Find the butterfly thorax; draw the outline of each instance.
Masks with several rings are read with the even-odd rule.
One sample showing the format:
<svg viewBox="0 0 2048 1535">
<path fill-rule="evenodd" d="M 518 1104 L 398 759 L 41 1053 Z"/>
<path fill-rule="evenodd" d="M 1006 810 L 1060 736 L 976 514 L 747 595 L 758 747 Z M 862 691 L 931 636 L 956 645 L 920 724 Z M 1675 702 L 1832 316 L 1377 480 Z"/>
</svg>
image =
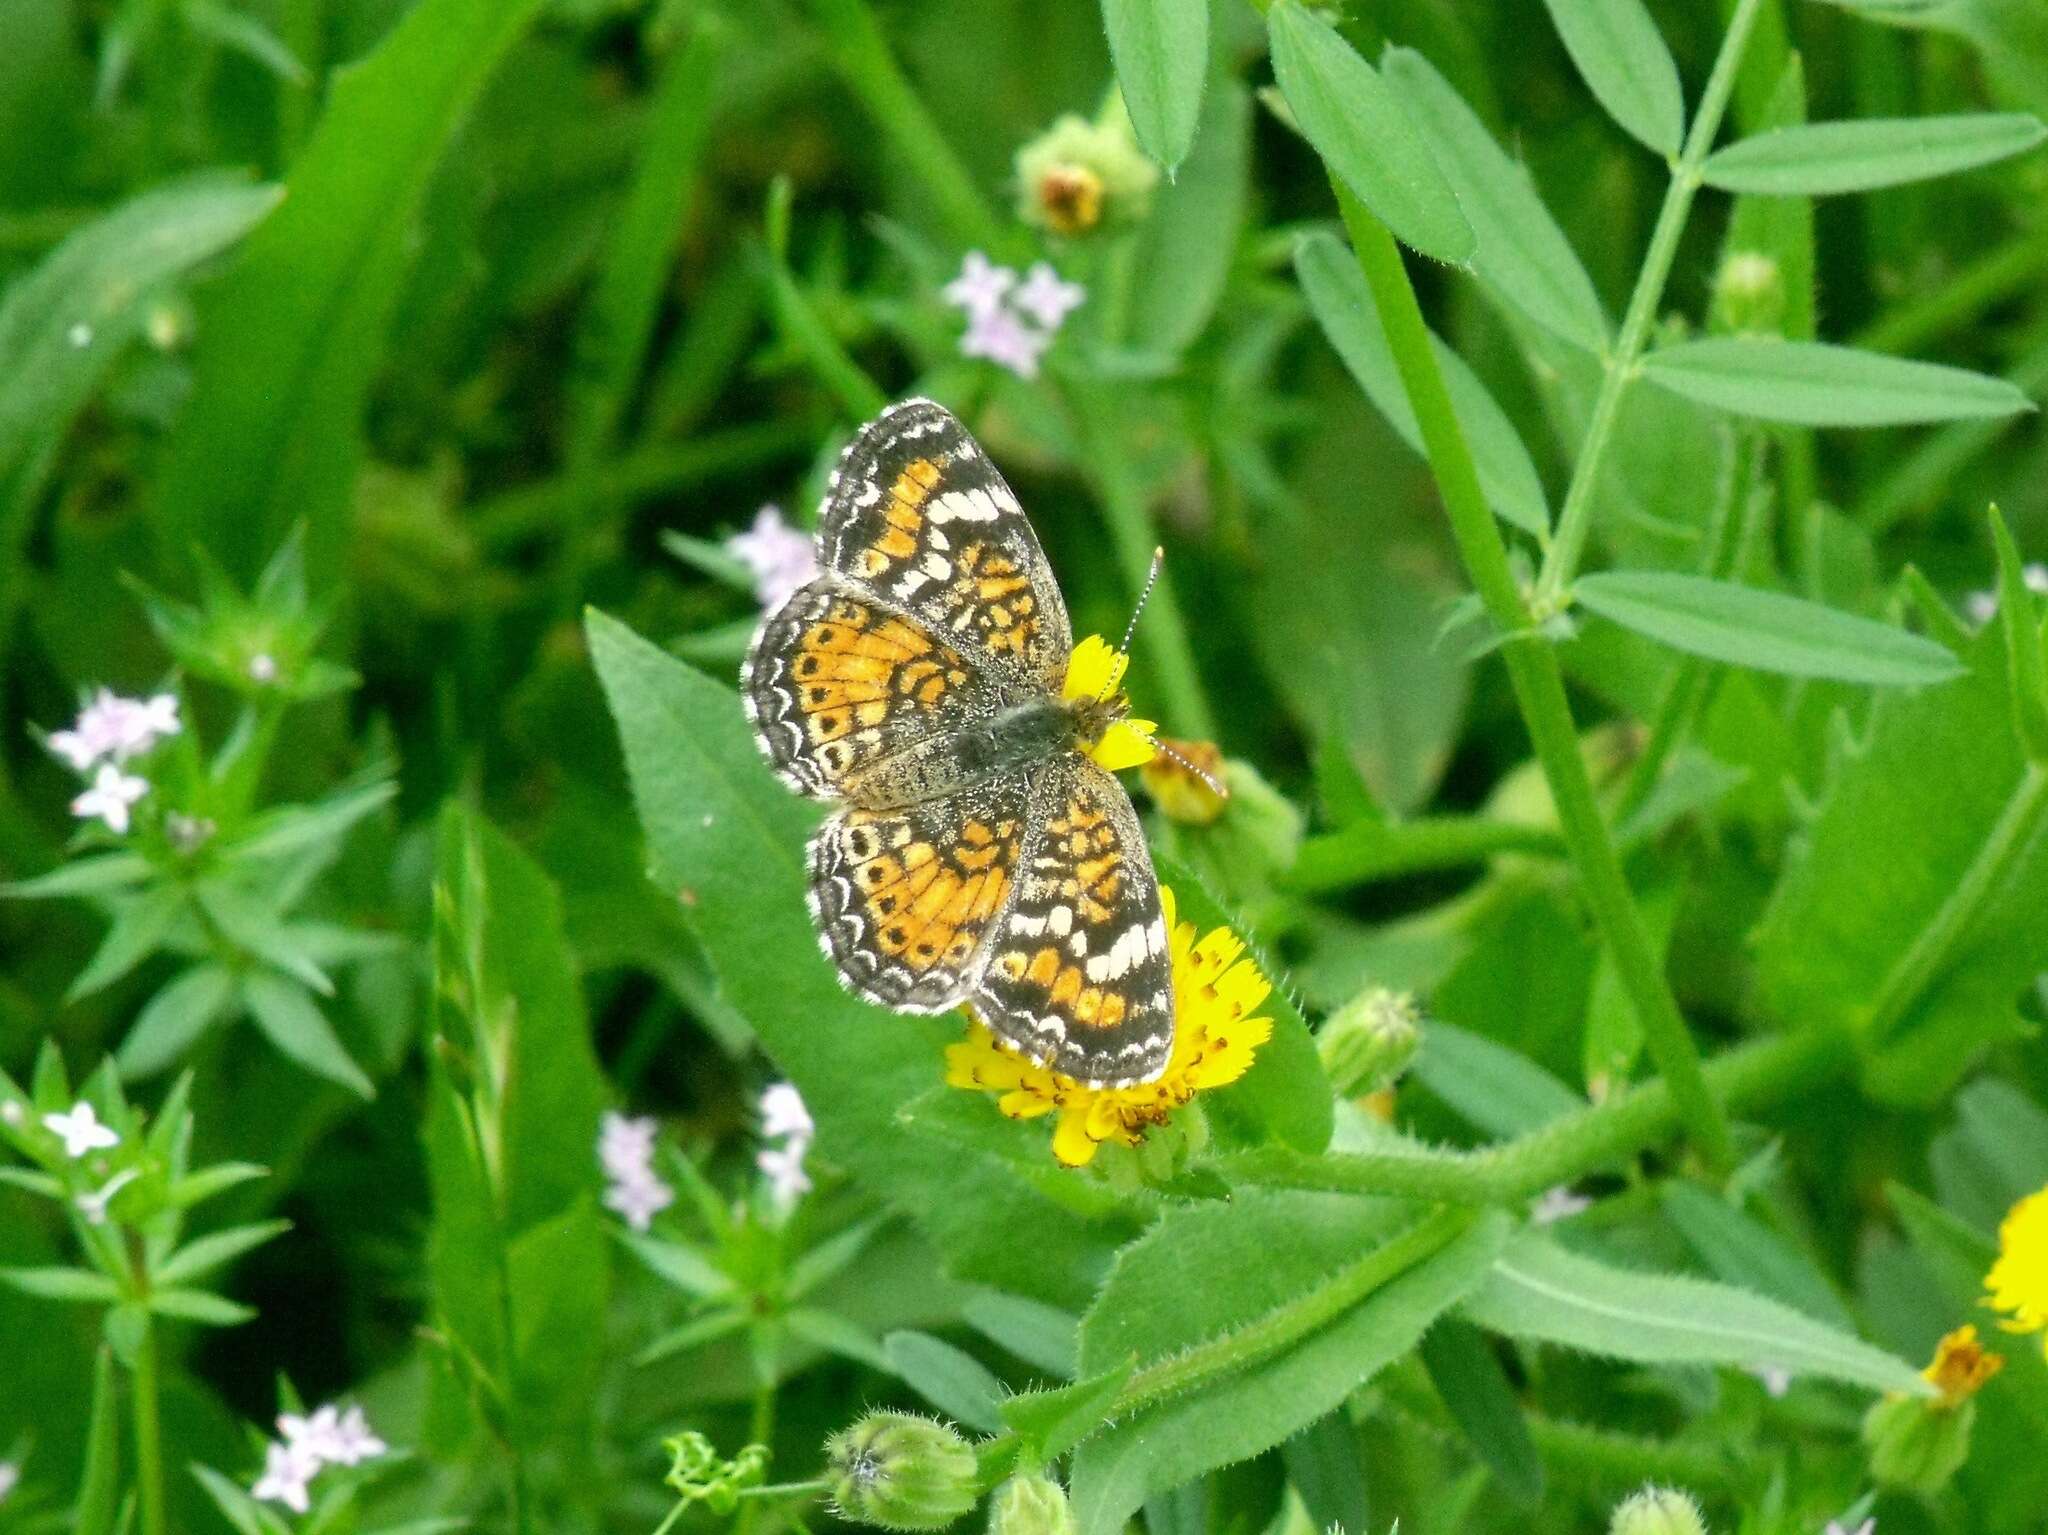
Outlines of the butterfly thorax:
<svg viewBox="0 0 2048 1535">
<path fill-rule="evenodd" d="M 1000 774 L 1041 763 L 1063 752 L 1090 749 L 1099 742 L 1109 727 L 1129 712 L 1128 699 L 1121 693 L 1109 699 L 1066 700 L 1039 696 L 1006 707 L 981 724 L 962 731 L 955 743 L 956 759 L 966 771 Z"/>
</svg>

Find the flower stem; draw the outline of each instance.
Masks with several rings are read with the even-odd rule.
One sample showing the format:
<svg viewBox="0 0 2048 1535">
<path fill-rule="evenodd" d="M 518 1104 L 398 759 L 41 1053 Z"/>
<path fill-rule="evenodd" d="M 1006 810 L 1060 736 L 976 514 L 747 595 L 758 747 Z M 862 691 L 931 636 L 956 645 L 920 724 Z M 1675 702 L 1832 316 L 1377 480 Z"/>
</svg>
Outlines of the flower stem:
<svg viewBox="0 0 2048 1535">
<path fill-rule="evenodd" d="M 1671 178 L 1612 353 L 1605 360 L 1605 370 L 1565 496 L 1556 536 L 1546 556 L 1532 598 L 1538 615 L 1547 615 L 1558 608 L 1578 566 L 1589 531 L 1595 487 L 1626 390 L 1635 377 L 1701 177 L 1701 167 L 1712 148 L 1733 89 L 1743 51 L 1761 0 L 1739 0 Z"/>
<path fill-rule="evenodd" d="M 1986 903 L 2005 881 L 2020 855 L 2033 840 L 2048 810 L 2048 765 L 2031 760 L 1982 847 L 1961 880 L 1889 972 L 1873 1002 L 1867 1027 L 1869 1045 L 1874 1048 L 1889 1043 L 1911 1010 L 1949 963 L 1959 942 L 1971 930 Z"/>
<path fill-rule="evenodd" d="M 1511 1141 L 1476 1151 L 1414 1149 L 1332 1154 L 1312 1159 L 1265 1149 L 1225 1158 L 1218 1170 L 1232 1180 L 1262 1186 L 1438 1200 L 1458 1204 L 1520 1204 L 1548 1189 L 1648 1150 L 1668 1137 L 1683 1121 L 1668 1083 L 1652 1081 Z M 1855 1056 L 1847 1032 L 1816 1027 L 1739 1047 L 1709 1062 L 1704 1073 L 1717 1096 L 1735 1107 L 1757 1110 L 1811 1089 L 1846 1071 Z"/>
<path fill-rule="evenodd" d="M 1542 640 L 1514 582 L 1505 545 L 1481 490 L 1473 460 L 1450 402 L 1412 285 L 1395 242 L 1382 224 L 1333 179 L 1338 202 L 1425 443 L 1462 556 L 1489 615 L 1508 638 L 1500 651 L 1551 793 L 1580 884 L 1643 1029 L 1645 1042 L 1706 1162 L 1717 1170 L 1733 1164 L 1733 1146 L 1726 1118 L 1705 1085 L 1698 1055 L 1624 876 L 1618 852 L 1593 795 L 1554 649 Z M 1747 0 L 1738 20 L 1754 8 Z"/>
<path fill-rule="evenodd" d="M 157 1330 L 146 1314 L 132 1368 L 132 1402 L 135 1434 L 140 1535 L 165 1535 L 167 1524 L 160 1413 L 160 1360 Z"/>
</svg>

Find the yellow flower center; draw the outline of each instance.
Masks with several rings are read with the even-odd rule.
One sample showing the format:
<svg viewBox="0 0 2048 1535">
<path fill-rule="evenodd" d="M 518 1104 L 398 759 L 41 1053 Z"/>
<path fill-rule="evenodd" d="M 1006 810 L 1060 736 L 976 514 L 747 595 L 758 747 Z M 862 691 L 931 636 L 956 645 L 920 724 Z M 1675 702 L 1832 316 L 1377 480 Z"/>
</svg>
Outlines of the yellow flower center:
<svg viewBox="0 0 2048 1535">
<path fill-rule="evenodd" d="M 1941 1392 L 1941 1406 L 1953 1408 L 1967 1400 L 2004 1367 L 2004 1357 L 1981 1348 L 1975 1325 L 1966 1325 L 1951 1332 L 1940 1340 L 1934 1358 L 1921 1374 Z"/>
</svg>

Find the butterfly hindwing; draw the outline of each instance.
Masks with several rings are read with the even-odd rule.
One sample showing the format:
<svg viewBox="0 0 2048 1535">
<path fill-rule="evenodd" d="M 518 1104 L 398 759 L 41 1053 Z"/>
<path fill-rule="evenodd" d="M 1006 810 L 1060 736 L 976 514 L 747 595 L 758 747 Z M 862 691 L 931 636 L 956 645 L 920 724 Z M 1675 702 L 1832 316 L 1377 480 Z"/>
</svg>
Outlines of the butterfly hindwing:
<svg viewBox="0 0 2048 1535">
<path fill-rule="evenodd" d="M 906 1011 L 934 1011 L 959 1004 L 979 972 L 987 935 L 1011 897 L 1026 826 L 1028 786 L 1022 773 L 984 782 L 969 791 L 892 810 L 845 809 L 828 819 L 813 838 L 808 851 L 811 899 L 822 945 L 848 987 L 867 999 Z"/>
<path fill-rule="evenodd" d="M 985 968 L 970 1003 L 985 1024 L 1007 1044 L 1069 1076 L 1091 1083 L 1145 1081 L 1162 1071 L 1171 1051 L 1173 1014 L 1171 957 L 1159 891 L 1134 807 L 1118 781 L 1078 753 L 1041 768 L 1031 786 L 1030 828 L 1013 899 L 990 943 Z"/>
<path fill-rule="evenodd" d="M 1023 508 L 991 461 L 951 413 L 929 400 L 914 399 L 889 408 L 860 432 L 840 459 L 820 519 L 820 553 L 824 566 L 927 624 L 934 633 L 999 669 L 1056 689 L 1065 671 L 1072 644 L 1068 618 L 1055 580 Z"/>
</svg>

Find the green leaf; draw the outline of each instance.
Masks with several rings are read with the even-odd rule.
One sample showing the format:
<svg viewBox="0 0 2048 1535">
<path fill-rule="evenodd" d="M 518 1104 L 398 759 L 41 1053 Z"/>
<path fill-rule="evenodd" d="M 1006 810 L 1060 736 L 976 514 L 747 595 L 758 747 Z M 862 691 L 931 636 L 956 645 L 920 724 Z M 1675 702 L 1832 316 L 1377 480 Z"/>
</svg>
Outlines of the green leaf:
<svg viewBox="0 0 2048 1535">
<path fill-rule="evenodd" d="M 179 276 L 244 236 L 278 204 L 281 190 L 207 172 L 151 190 L 101 216 L 66 238 L 0 299 L 0 356 L 9 360 L 0 382 L 0 566 L 16 560 L 35 496 L 69 427 L 122 351 L 141 333 L 152 308 Z"/>
<path fill-rule="evenodd" d="M 188 1209 L 236 1186 L 267 1176 L 269 1170 L 259 1165 L 245 1162 L 224 1162 L 200 1169 L 173 1183 L 167 1197 L 175 1208 Z"/>
<path fill-rule="evenodd" d="M 1661 1195 L 1664 1214 L 1719 1279 L 1755 1289 L 1841 1331 L 1853 1331 L 1855 1321 L 1817 1265 L 1780 1235 L 1729 1201 L 1691 1183 L 1675 1181 L 1666 1184 Z"/>
<path fill-rule="evenodd" d="M 1318 232 L 1302 239 L 1295 248 L 1295 268 L 1312 313 L 1356 381 L 1409 446 L 1421 454 L 1423 441 L 1365 280 L 1349 248 L 1331 234 Z M 1452 404 L 1472 450 L 1482 489 L 1497 515 L 1538 536 L 1548 532 L 1549 512 L 1541 483 L 1525 446 L 1482 382 L 1453 350 L 1432 334 L 1432 341 Z"/>
<path fill-rule="evenodd" d="M 585 474 L 614 445 L 645 364 L 664 292 L 671 279 L 693 192 L 698 184 L 718 76 L 730 31 L 722 18 L 701 9 L 692 15 L 686 38 L 662 65 L 651 97 L 638 160 L 624 200 L 611 223 L 603 262 L 578 323 L 566 457 L 572 473 Z"/>
<path fill-rule="evenodd" d="M 1962 665 L 1949 650 L 1930 639 L 1788 595 L 1679 573 L 1614 571 L 1582 577 L 1573 588 L 1579 603 L 1595 614 L 1687 653 L 1764 671 L 1882 685 L 1922 685 L 1948 681 L 1962 674 Z"/>
<path fill-rule="evenodd" d="M 75 1001 L 117 982 L 157 952 L 186 907 L 185 893 L 178 885 L 164 884 L 119 901 L 113 908 L 113 919 L 102 942 L 66 992 L 66 1001 Z"/>
<path fill-rule="evenodd" d="M 1113 1417 L 1116 1404 L 1136 1368 L 1134 1358 L 1068 1386 L 1007 1396 L 999 1403 L 1003 1420 L 1048 1461 L 1064 1455 Z"/>
<path fill-rule="evenodd" d="M 263 814 L 232 844 L 236 857 L 267 858 L 338 842 L 356 823 L 393 801 L 398 785 L 387 779 L 348 789 L 311 805 L 285 807 Z"/>
<path fill-rule="evenodd" d="M 1727 191 L 1779 195 L 1827 195 L 1867 190 L 1952 174 L 2019 154 L 2039 144 L 2048 133 L 2039 120 L 2029 114 L 1977 114 L 1822 123 L 1774 129 L 1727 145 L 1708 158 L 1701 170 L 1706 183 Z"/>
<path fill-rule="evenodd" d="M 2048 657 L 2044 657 L 2042 627 L 2033 596 L 2028 589 L 2021 558 L 2001 512 L 1994 506 L 1989 513 L 1998 563 L 1998 619 L 2004 640 L 2015 727 L 2033 761 L 2048 761 Z"/>
<path fill-rule="evenodd" d="M 147 1298 L 148 1309 L 158 1315 L 208 1326 L 228 1327 L 242 1325 L 259 1315 L 254 1308 L 239 1304 L 209 1292 L 178 1287 L 152 1289 Z"/>
<path fill-rule="evenodd" d="M 596 1061 L 579 982 L 569 955 L 559 895 L 528 854 L 466 806 L 451 802 L 440 817 L 435 869 L 435 1029 L 426 1123 L 427 1162 L 435 1212 L 428 1242 L 428 1270 L 438 1323 L 510 1403 L 505 1431 L 523 1445 L 588 1432 L 593 1371 L 601 1353 L 609 1286 L 606 1232 L 596 1212 L 598 1127 L 608 1090 Z"/>
<path fill-rule="evenodd" d="M 208 1466 L 193 1463 L 190 1470 L 222 1516 L 241 1535 L 292 1535 L 291 1527 L 252 1498 L 246 1489 Z"/>
<path fill-rule="evenodd" d="M 1526 1232 L 1512 1244 L 1483 1284 L 1464 1303 L 1461 1314 L 1483 1328 L 1525 1341 L 1553 1343 L 1594 1354 L 1646 1363 L 1772 1367 L 1925 1398 L 1934 1389 L 1905 1361 L 1775 1302 L 1721 1283 L 1623 1270 L 1568 1251 L 1540 1233 Z"/>
<path fill-rule="evenodd" d="M 999 1405 L 1004 1391 L 1001 1383 L 985 1366 L 956 1347 L 926 1333 L 900 1329 L 885 1336 L 881 1346 L 891 1366 L 910 1387 L 955 1421 L 986 1433 L 999 1433 L 1005 1425 Z"/>
<path fill-rule="evenodd" d="M 1137 140 L 1146 153 L 1172 173 L 1189 154 L 1194 143 L 1208 64 L 1208 0 L 1102 0 L 1102 13 L 1116 75 Z"/>
<path fill-rule="evenodd" d="M 1490 1343 L 1475 1327 L 1455 1317 L 1441 1318 L 1422 1340 L 1421 1358 L 1447 1410 L 1474 1451 L 1492 1469 L 1503 1488 L 1519 1501 L 1533 1502 L 1543 1497 L 1544 1470 L 1521 1406 Z"/>
<path fill-rule="evenodd" d="M 282 1053 L 311 1072 L 350 1089 L 366 1099 L 375 1098 L 376 1087 L 351 1058 L 314 998 L 301 985 L 269 971 L 254 971 L 242 981 L 242 999 L 257 1027 Z"/>
<path fill-rule="evenodd" d="M 718 1267 L 708 1254 L 690 1244 L 628 1232 L 618 1238 L 651 1271 L 667 1283 L 698 1300 L 714 1299 L 732 1294 L 736 1288 L 733 1278 Z"/>
<path fill-rule="evenodd" d="M 290 1229 L 291 1221 L 279 1219 L 232 1227 L 197 1238 L 180 1248 L 158 1266 L 152 1276 L 153 1284 L 177 1285 L 210 1272 Z"/>
<path fill-rule="evenodd" d="M 324 589 L 339 571 L 348 535 L 363 406 L 416 242 L 412 222 L 441 153 L 499 58 L 538 8 L 540 0 L 426 0 L 410 9 L 368 56 L 336 75 L 317 129 L 292 166 L 286 199 L 202 302 L 192 394 L 179 419 L 158 481 L 154 515 L 170 547 L 204 546 L 245 576 L 258 570 L 295 523 L 305 522 L 314 586 Z"/>
<path fill-rule="evenodd" d="M 1681 149 L 1684 129 L 1684 102 L 1676 65 L 1641 0 L 1545 0 L 1551 17 L 1577 70 L 1603 108 L 1631 135 L 1664 158 L 1675 157 Z"/>
<path fill-rule="evenodd" d="M 1476 276 L 1530 319 L 1564 340 L 1596 354 L 1609 342 L 1609 324 L 1595 287 L 1568 239 L 1542 201 L 1527 168 L 1500 148 L 1476 113 L 1423 55 L 1405 48 L 1390 48 L 1382 60 L 1382 73 L 1413 123 L 1426 135 L 1436 162 L 1451 184 L 1477 242 L 1472 264 Z"/>
<path fill-rule="evenodd" d="M 1257 1053 L 1251 1069 L 1236 1082 L 1204 1096 L 1203 1103 L 1222 1114 L 1244 1117 L 1257 1127 L 1259 1140 L 1275 1140 L 1312 1155 L 1328 1147 L 1334 1124 L 1333 1095 L 1306 1022 L 1290 994 L 1284 969 L 1257 947 L 1242 921 L 1233 919 L 1191 871 L 1163 857 L 1157 860 L 1160 880 L 1174 890 L 1178 921 L 1194 924 L 1198 939 L 1220 926 L 1235 931 L 1274 988 L 1259 1011 L 1272 1020 L 1272 1035 Z"/>
<path fill-rule="evenodd" d="M 1457 266 L 1471 259 L 1477 246 L 1473 232 L 1423 139 L 1373 68 L 1326 22 L 1295 0 L 1276 0 L 1268 12 L 1268 33 L 1275 77 L 1298 126 L 1330 170 L 1405 243 L 1424 254 Z"/>
<path fill-rule="evenodd" d="M 1086 1277 L 1130 1227 L 1112 1215 L 1084 1223 L 995 1157 L 942 1138 L 905 1134 L 897 1111 L 943 1080 L 943 1043 L 959 1034 L 956 1020 L 891 1016 L 846 995 L 819 952 L 805 904 L 802 845 L 817 812 L 775 782 L 751 739 L 736 695 L 599 613 L 588 615 L 589 646 L 616 721 L 658 886 L 681 902 L 729 1002 L 751 1022 L 770 1054 L 800 1089 L 818 1122 L 820 1152 L 909 1213 L 933 1236 L 949 1267 L 964 1277 L 1076 1306 L 1092 1288 Z M 1048 1150 L 1044 1172 L 1057 1176 Z"/>
<path fill-rule="evenodd" d="M 235 979 L 226 968 L 213 964 L 195 965 L 160 989 L 143 1008 L 117 1051 L 116 1062 L 125 1080 L 146 1078 L 179 1062 L 203 1033 L 226 1012 L 235 992 Z"/>
<path fill-rule="evenodd" d="M 82 1268 L 60 1267 L 15 1266 L 0 1269 L 0 1280 L 18 1290 L 40 1298 L 88 1304 L 111 1304 L 119 1298 L 119 1292 L 113 1280 L 102 1274 Z"/>
<path fill-rule="evenodd" d="M 1544 1068 L 1526 1056 L 1477 1033 L 1442 1022 L 1429 1024 L 1414 1069 L 1416 1077 L 1471 1123 L 1495 1137 L 1507 1138 L 1527 1133 L 1586 1108 L 1586 1101 Z"/>
<path fill-rule="evenodd" d="M 1968 644 L 1968 680 L 1938 690 L 1881 696 L 1856 751 L 1838 754 L 1806 835 L 1795 843 L 1755 938 L 1759 996 L 1772 1015 L 1840 1028 L 1864 1028 L 1889 976 L 1961 883 L 2017 803 L 2028 797 L 2026 760 L 2012 727 L 2002 636 L 1990 625 Z M 2023 842 L 2008 873 L 1992 887 L 1936 975 L 1891 1006 L 1903 1007 L 1888 1044 L 1866 1064 L 1866 1087 L 1887 1097 L 1928 1103 L 1949 1090 L 1987 1044 L 2022 1032 L 2017 1004 L 2048 951 L 2048 840 L 2036 835 Z"/>
<path fill-rule="evenodd" d="M 1148 1499 L 1209 1470 L 1260 1454 L 1332 1410 L 1359 1386 L 1415 1347 L 1430 1325 L 1481 1281 L 1502 1250 L 1507 1222 L 1496 1212 L 1473 1219 L 1446 1212 L 1407 1226 L 1382 1202 L 1323 1195 L 1266 1193 L 1232 1203 L 1173 1212 L 1121 1257 L 1083 1329 L 1083 1367 L 1110 1352 L 1186 1359 L 1193 1341 L 1230 1339 L 1237 1349 L 1263 1337 L 1291 1337 L 1294 1320 L 1322 1312 L 1330 1298 L 1363 1286 L 1363 1296 L 1285 1347 L 1219 1380 L 1126 1417 L 1081 1445 L 1073 1460 L 1072 1499 L 1081 1535 L 1111 1535 Z"/>
<path fill-rule="evenodd" d="M 90 1422 L 86 1437 L 86 1451 L 79 1489 L 72 1513 L 71 1535 L 115 1535 L 121 1488 L 119 1449 L 119 1399 L 116 1391 L 113 1355 L 104 1345 L 95 1356 Z"/>
<path fill-rule="evenodd" d="M 1154 188 L 1151 213 L 1133 240 L 1129 333 L 1134 346 L 1168 357 L 1179 355 L 1204 331 L 1223 296 L 1246 218 L 1252 145 L 1252 95 L 1239 81 L 1225 76 L 1214 80 L 1205 101 L 1193 151 L 1172 180 Z"/>
<path fill-rule="evenodd" d="M 1364 1535 L 1373 1528 L 1370 1517 L 1369 1482 L 1360 1431 L 1341 1406 L 1315 1420 L 1282 1443 L 1281 1456 L 1288 1477 L 1317 1531 L 1339 1530 Z"/>
<path fill-rule="evenodd" d="M 47 899 L 60 897 L 94 895 L 123 891 L 148 878 L 154 867 L 140 854 L 122 851 L 73 859 L 45 874 L 0 885 L 0 896 L 17 899 Z"/>
<path fill-rule="evenodd" d="M 1069 1312 L 1025 1297 L 986 1289 L 972 1290 L 961 1303 L 961 1318 L 983 1335 L 1039 1369 L 1060 1378 L 1071 1378 L 1076 1372 L 1079 1318 Z"/>
<path fill-rule="evenodd" d="M 1688 341 L 1660 347 L 1644 356 L 1643 377 L 1690 400 L 1740 415 L 1793 425 L 1861 428 L 2008 416 L 2033 409 L 2025 394 L 2007 381 L 1959 369 L 1816 342 L 1730 337 Z"/>
</svg>

